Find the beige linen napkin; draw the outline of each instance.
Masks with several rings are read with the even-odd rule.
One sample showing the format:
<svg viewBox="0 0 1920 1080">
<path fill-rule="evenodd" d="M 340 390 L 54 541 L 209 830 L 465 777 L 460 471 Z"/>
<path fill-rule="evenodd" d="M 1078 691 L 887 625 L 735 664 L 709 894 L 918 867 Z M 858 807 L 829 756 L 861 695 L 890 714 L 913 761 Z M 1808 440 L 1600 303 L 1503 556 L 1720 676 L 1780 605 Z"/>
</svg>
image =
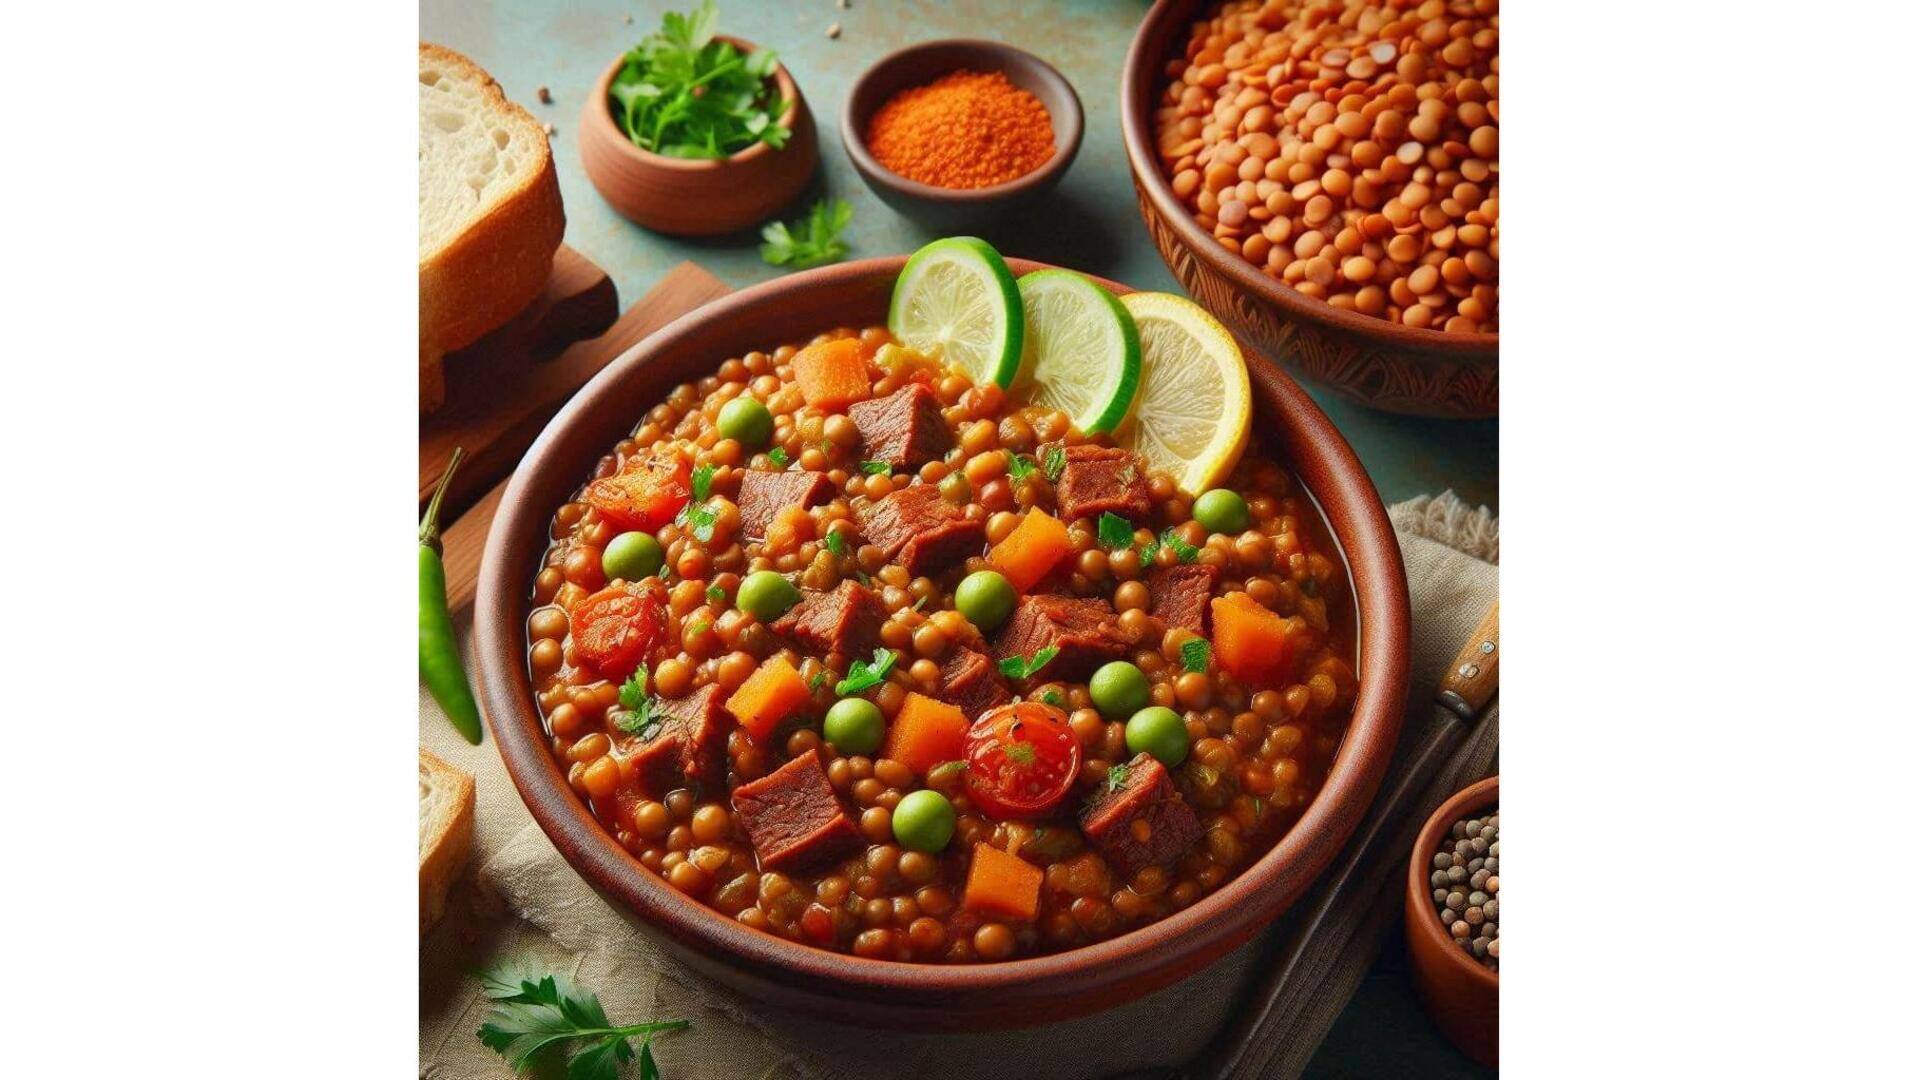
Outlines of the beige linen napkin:
<svg viewBox="0 0 1920 1080">
<path fill-rule="evenodd" d="M 471 748 L 455 734 L 424 689 L 420 697 L 420 745 L 477 776 L 477 819 L 472 862 L 449 900 L 446 916 L 421 943 L 419 1074 L 432 1080 L 506 1077 L 506 1064 L 474 1038 L 488 1007 L 472 974 L 506 957 L 522 957 L 571 975 L 597 994 L 616 1023 L 685 1017 L 693 1027 L 657 1040 L 654 1053 L 667 1080 L 836 1080 L 855 1077 L 968 1078 L 996 1080 L 1032 1077 L 1091 1078 L 1157 1066 L 1177 1066 L 1191 1059 L 1222 1025 L 1262 951 L 1259 939 L 1179 984 L 1122 1007 L 1062 1025 L 978 1035 L 923 1035 L 875 1032 L 797 1016 L 733 992 L 686 970 L 661 950 L 638 921 L 603 901 L 567 865 L 528 814 L 491 743 Z M 1486 509 L 1470 510 L 1449 492 L 1398 504 L 1390 510 L 1406 560 L 1414 618 L 1410 717 L 1425 719 L 1439 675 L 1497 597 L 1498 523 Z M 1371 953 L 1347 958 L 1354 986 L 1371 962 Z"/>
</svg>

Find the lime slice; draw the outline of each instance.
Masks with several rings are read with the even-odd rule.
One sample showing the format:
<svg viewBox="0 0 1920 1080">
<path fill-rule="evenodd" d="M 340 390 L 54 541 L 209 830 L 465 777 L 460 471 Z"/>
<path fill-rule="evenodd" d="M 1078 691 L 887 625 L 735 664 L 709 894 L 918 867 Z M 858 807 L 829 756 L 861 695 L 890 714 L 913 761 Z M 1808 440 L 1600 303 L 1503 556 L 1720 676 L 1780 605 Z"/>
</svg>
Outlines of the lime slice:
<svg viewBox="0 0 1920 1080">
<path fill-rule="evenodd" d="M 1139 378 L 1141 347 L 1132 317 L 1115 297 L 1082 275 L 1066 270 L 1044 270 L 1026 274 L 1018 282 L 1025 320 L 1025 343 L 1015 393 L 1032 404 L 1064 412 L 1078 429 L 1088 434 L 1109 432 L 1120 423 L 1132 403 Z"/>
<path fill-rule="evenodd" d="M 909 260 L 894 284 L 887 327 L 896 339 L 917 351 L 963 369 L 977 385 L 992 382 L 1004 388 L 1011 385 L 1020 363 L 1023 334 L 1022 313 L 1016 281 L 1000 255 L 984 241 L 970 236 L 937 240 L 921 248 Z"/>
<path fill-rule="evenodd" d="M 1251 413 L 1250 391 L 1245 361 L 1233 337 L 1203 309 L 1183 297 L 1162 293 L 1133 293 L 1120 299 L 1136 323 L 1142 347 L 1141 379 L 1132 414 L 1115 432 L 1115 442 L 1139 452 L 1152 468 L 1167 470 L 1186 493 L 1198 494 L 1223 479 L 1238 460 L 1248 441 Z"/>
</svg>

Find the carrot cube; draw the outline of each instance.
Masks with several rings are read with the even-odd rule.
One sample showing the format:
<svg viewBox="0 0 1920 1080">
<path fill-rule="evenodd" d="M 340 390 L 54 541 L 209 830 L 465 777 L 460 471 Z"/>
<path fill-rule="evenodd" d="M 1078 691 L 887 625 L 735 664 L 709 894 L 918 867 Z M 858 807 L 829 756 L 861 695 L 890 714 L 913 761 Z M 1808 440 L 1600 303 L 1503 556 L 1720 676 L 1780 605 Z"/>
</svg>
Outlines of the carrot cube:
<svg viewBox="0 0 1920 1080">
<path fill-rule="evenodd" d="M 1224 669 L 1244 682 L 1257 685 L 1281 683 L 1290 675 L 1295 651 L 1294 644 L 1288 632 L 1288 622 L 1242 592 L 1234 592 L 1211 600 L 1214 656 Z"/>
<path fill-rule="evenodd" d="M 1037 916 L 1040 890 L 1044 875 L 1042 870 L 1020 858 L 983 843 L 976 843 L 964 893 L 963 906 L 966 910 L 1021 921 L 1031 921 Z"/>
<path fill-rule="evenodd" d="M 968 722 L 959 707 L 910 691 L 890 724 L 883 752 L 885 757 L 903 762 L 923 776 L 938 764 L 963 759 Z"/>
<path fill-rule="evenodd" d="M 1038 509 L 1031 509 L 1011 533 L 990 550 L 987 558 L 988 564 L 1003 574 L 1017 591 L 1024 592 L 1044 578 L 1060 560 L 1074 549 L 1067 527 L 1056 518 Z"/>
<path fill-rule="evenodd" d="M 794 376 L 808 405 L 828 411 L 838 411 L 853 403 L 866 400 L 872 395 L 866 362 L 858 338 L 843 338 L 809 346 L 795 355 L 792 362 Z"/>
<path fill-rule="evenodd" d="M 811 695 L 805 681 L 791 664 L 778 656 L 763 662 L 728 699 L 726 708 L 755 742 L 762 742 L 772 733 L 779 723 L 809 701 Z"/>
</svg>

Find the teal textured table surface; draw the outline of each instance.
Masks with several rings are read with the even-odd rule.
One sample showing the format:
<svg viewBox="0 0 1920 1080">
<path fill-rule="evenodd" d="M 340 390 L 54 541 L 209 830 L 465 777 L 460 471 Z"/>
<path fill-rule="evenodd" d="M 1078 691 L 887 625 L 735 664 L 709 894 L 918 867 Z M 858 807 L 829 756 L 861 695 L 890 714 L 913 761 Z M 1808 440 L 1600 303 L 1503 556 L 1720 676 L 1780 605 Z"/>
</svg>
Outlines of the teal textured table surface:
<svg viewBox="0 0 1920 1080">
<path fill-rule="evenodd" d="M 1062 71 L 1080 94 L 1087 122 L 1082 149 L 1054 196 L 980 233 L 1004 253 L 1064 265 L 1148 289 L 1181 291 L 1160 259 L 1140 220 L 1119 129 L 1118 95 L 1121 69 L 1134 27 L 1150 4 L 1143 0 L 851 0 L 844 10 L 833 0 L 721 0 L 721 29 L 777 51 L 806 96 L 819 128 L 822 170 L 789 219 L 820 193 L 849 199 L 856 211 L 847 236 L 853 258 L 908 253 L 938 234 L 888 209 L 864 186 L 840 146 L 839 110 L 847 89 L 867 66 L 896 47 L 951 36 L 996 39 L 1029 49 Z M 552 141 L 567 217 L 566 240 L 613 276 L 623 304 L 635 301 L 675 264 L 690 258 L 736 288 L 780 275 L 759 259 L 757 234 L 691 241 L 652 233 L 621 218 L 594 190 L 581 168 L 574 128 L 585 97 L 608 62 L 658 25 L 663 11 L 690 9 L 696 0 L 421 0 L 421 38 L 462 51 L 488 70 L 517 102 L 555 129 Z M 1359 455 L 1388 503 L 1450 487 L 1467 500 L 1498 508 L 1498 422 L 1439 421 L 1388 415 L 1356 406 L 1308 386 Z M 1420 1011 L 1405 974 L 1404 943 L 1395 935 L 1311 1066 L 1309 1076 L 1488 1076 L 1445 1043 Z M 547 87 L 553 102 L 539 103 L 538 88 Z"/>
<path fill-rule="evenodd" d="M 721 29 L 776 50 L 801 87 L 818 123 L 822 167 L 812 189 L 789 218 L 820 192 L 850 200 L 856 211 L 847 235 L 853 258 L 908 253 L 937 234 L 879 203 L 855 173 L 840 144 L 839 108 L 851 83 L 877 58 L 908 43 L 951 37 L 992 38 L 1027 48 L 1054 65 L 1075 85 L 1088 121 L 1081 151 L 1052 198 L 980 232 L 1006 254 L 1061 264 L 1147 289 L 1180 291 L 1149 240 L 1139 216 L 1119 131 L 1118 94 L 1122 62 L 1146 0 L 852 0 L 844 10 L 833 0 L 722 0 Z M 566 241 L 608 270 L 626 304 L 642 296 L 672 265 L 691 258 L 736 288 L 780 275 L 759 259 L 756 234 L 692 241 L 652 233 L 623 219 L 595 192 L 580 164 L 574 128 L 585 97 L 608 62 L 657 25 L 663 11 L 690 9 L 696 0 L 421 0 L 421 36 L 464 52 L 492 73 L 513 99 L 556 128 L 552 140 L 567 218 Z M 1351 404 L 1308 386 L 1359 455 L 1387 503 L 1451 487 L 1466 500 L 1497 507 L 1497 422 L 1440 421 L 1390 415 Z M 551 105 L 537 102 L 542 85 L 552 94 Z"/>
</svg>

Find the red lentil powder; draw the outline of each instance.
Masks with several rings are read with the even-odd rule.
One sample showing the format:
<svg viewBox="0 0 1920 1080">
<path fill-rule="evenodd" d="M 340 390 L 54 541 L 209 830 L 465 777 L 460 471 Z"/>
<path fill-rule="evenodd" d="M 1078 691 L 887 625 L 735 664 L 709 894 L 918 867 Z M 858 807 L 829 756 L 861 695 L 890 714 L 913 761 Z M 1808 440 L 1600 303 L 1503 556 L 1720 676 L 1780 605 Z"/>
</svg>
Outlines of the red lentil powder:
<svg viewBox="0 0 1920 1080">
<path fill-rule="evenodd" d="M 983 73 L 961 70 L 896 95 L 877 111 L 866 130 L 866 147 L 884 167 L 908 179 L 933 186 L 961 189 L 983 187 L 1009 182 L 1042 166 L 1054 154 L 1054 135 L 1048 110 L 1032 93 L 1013 85 L 1002 72 Z"/>
</svg>

